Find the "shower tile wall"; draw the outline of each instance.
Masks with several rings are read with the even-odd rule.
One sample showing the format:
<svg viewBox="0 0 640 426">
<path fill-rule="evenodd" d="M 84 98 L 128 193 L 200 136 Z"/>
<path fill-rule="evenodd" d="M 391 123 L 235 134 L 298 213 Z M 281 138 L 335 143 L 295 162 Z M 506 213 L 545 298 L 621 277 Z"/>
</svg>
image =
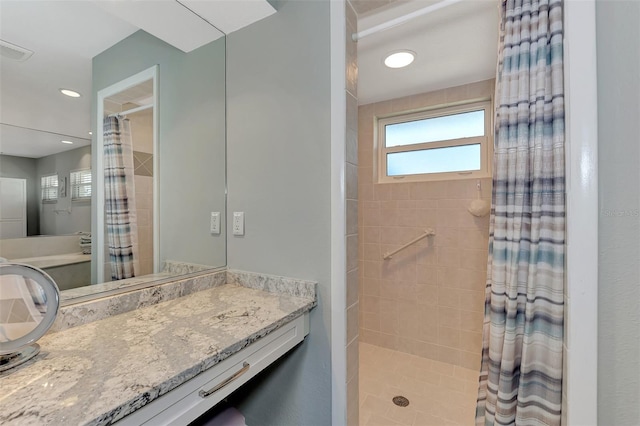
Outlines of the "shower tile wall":
<svg viewBox="0 0 640 426">
<path fill-rule="evenodd" d="M 135 175 L 136 201 L 138 224 L 138 230 L 139 260 L 140 272 L 136 275 L 145 275 L 153 273 L 153 229 L 152 225 L 153 221 L 153 186 L 152 177 L 140 175 Z"/>
<path fill-rule="evenodd" d="M 146 110 L 129 116 L 130 120 L 134 153 L 134 175 L 138 232 L 139 262 L 140 271 L 136 272 L 136 276 L 151 274 L 153 273 L 153 168 L 153 119 L 152 110 Z"/>
<path fill-rule="evenodd" d="M 357 17 L 351 1 L 347 0 L 345 4 L 345 19 L 346 31 L 345 50 L 346 68 L 345 72 L 346 82 L 345 92 L 346 110 L 345 148 L 346 192 L 346 237 L 347 257 L 346 261 L 347 269 L 346 283 L 347 327 L 346 355 L 347 373 L 347 425 L 359 425 L 359 348 L 358 339 L 359 325 L 358 262 L 358 241 L 359 237 L 358 216 L 358 119 L 357 86 L 358 69 L 357 56 L 357 44 L 351 39 L 351 34 L 357 32 Z"/>
<path fill-rule="evenodd" d="M 477 179 L 431 182 L 374 184 L 374 116 L 389 114 L 493 95 L 493 80 L 361 106 L 359 110 L 359 161 L 358 174 L 359 181 L 360 341 L 476 370 L 480 364 L 481 344 L 488 241 L 489 217 L 477 218 L 466 211 L 467 205 L 477 197 Z M 423 233 L 426 227 L 434 228 L 437 235 L 425 239 L 385 261 L 383 255 Z M 491 201 L 491 179 L 481 179 L 481 197 Z"/>
</svg>

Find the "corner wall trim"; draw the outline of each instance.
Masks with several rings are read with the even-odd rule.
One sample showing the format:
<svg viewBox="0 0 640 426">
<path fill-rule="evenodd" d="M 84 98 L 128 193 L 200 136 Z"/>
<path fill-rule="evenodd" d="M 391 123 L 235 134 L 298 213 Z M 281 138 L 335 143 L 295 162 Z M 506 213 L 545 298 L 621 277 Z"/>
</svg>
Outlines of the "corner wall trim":
<svg viewBox="0 0 640 426">
<path fill-rule="evenodd" d="M 566 179 L 567 203 L 565 303 L 565 337 L 564 342 L 565 366 L 563 386 L 563 423 L 570 425 L 597 424 L 598 310 L 598 233 L 583 230 L 598 228 L 598 172 L 596 39 L 595 0 L 566 0 L 565 5 L 565 57 L 566 147 Z"/>
</svg>

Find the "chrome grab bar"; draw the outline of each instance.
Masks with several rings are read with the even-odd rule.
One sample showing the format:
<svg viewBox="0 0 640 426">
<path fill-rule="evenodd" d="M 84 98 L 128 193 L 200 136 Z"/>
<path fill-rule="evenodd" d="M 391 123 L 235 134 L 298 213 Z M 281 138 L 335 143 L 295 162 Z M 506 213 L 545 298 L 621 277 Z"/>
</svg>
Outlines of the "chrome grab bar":
<svg viewBox="0 0 640 426">
<path fill-rule="evenodd" d="M 419 236 L 405 244 L 399 248 L 393 251 L 385 253 L 383 259 L 386 260 L 390 258 L 394 255 L 402 250 L 423 239 L 427 237 L 427 236 L 431 236 L 435 235 L 435 231 L 431 228 L 427 228 L 424 234 Z"/>
<path fill-rule="evenodd" d="M 241 376 L 245 373 L 250 369 L 250 365 L 248 362 L 244 362 L 242 368 L 219 384 L 207 391 L 203 390 L 199 390 L 199 397 L 205 398 L 216 392 L 229 384 Z"/>
</svg>

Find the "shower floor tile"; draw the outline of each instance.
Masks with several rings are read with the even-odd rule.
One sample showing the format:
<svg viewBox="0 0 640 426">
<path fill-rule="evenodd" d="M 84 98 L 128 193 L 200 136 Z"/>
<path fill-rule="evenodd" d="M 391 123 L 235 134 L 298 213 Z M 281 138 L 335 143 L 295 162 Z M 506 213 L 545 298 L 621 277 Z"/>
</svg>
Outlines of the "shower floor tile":
<svg viewBox="0 0 640 426">
<path fill-rule="evenodd" d="M 478 380 L 476 371 L 360 342 L 359 347 L 360 354 L 359 369 L 360 426 L 392 426 L 396 425 L 419 426 L 431 426 L 452 425 L 473 426 L 474 422 Z M 396 406 L 392 401 L 393 396 L 405 396 L 410 402 L 407 407 Z"/>
</svg>

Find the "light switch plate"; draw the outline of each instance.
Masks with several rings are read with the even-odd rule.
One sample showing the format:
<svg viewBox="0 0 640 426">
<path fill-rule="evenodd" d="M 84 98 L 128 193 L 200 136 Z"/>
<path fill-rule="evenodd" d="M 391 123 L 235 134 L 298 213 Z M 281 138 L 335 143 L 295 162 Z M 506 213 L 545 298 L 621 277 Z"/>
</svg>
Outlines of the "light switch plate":
<svg viewBox="0 0 640 426">
<path fill-rule="evenodd" d="M 233 215 L 233 235 L 237 235 L 240 236 L 244 235 L 244 212 L 234 212 Z"/>
<path fill-rule="evenodd" d="M 210 231 L 211 234 L 220 234 L 220 212 L 211 212 Z"/>
</svg>

